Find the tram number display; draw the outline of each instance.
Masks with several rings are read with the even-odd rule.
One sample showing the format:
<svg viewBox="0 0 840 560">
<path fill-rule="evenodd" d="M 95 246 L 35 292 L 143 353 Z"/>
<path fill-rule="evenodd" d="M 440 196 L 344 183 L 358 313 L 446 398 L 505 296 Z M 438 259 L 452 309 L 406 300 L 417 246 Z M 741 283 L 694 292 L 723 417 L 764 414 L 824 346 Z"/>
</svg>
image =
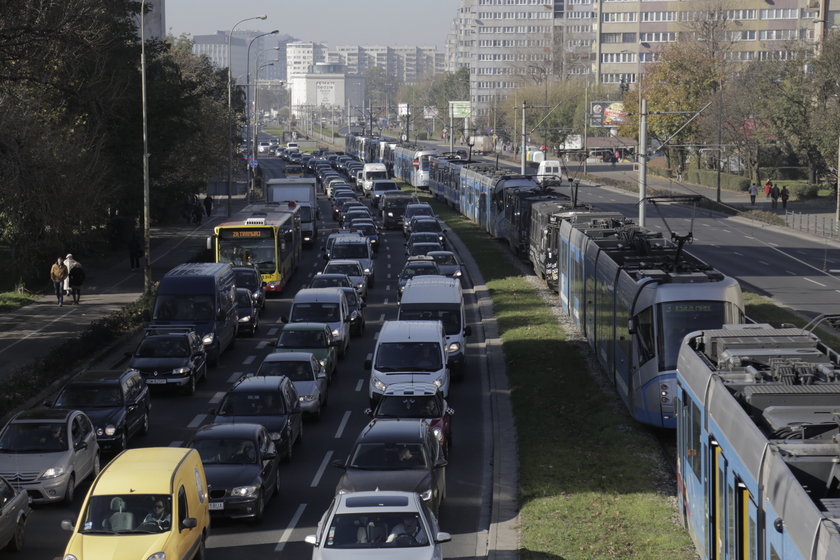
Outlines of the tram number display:
<svg viewBox="0 0 840 560">
<path fill-rule="evenodd" d="M 672 304 L 663 305 L 665 313 L 708 313 L 712 311 L 712 305 L 708 303 L 676 303 Z"/>
<path fill-rule="evenodd" d="M 218 236 L 222 239 L 255 239 L 272 238 L 272 229 L 262 228 L 260 229 L 234 230 L 221 230 Z"/>
</svg>

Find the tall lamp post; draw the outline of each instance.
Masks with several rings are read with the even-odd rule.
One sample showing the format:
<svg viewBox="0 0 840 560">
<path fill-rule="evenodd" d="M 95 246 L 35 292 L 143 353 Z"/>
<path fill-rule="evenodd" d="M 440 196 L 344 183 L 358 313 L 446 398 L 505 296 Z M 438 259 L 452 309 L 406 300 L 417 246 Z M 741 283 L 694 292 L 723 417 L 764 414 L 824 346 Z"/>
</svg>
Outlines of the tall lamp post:
<svg viewBox="0 0 840 560">
<path fill-rule="evenodd" d="M 550 108 L 548 102 L 548 71 L 544 68 L 539 66 L 533 65 L 529 65 L 529 69 L 534 69 L 542 73 L 542 80 L 545 85 L 545 100 L 544 104 L 546 108 Z M 548 125 L 546 121 L 546 126 L 543 133 L 543 144 L 546 148 L 543 151 L 544 158 L 547 157 L 547 144 L 548 140 L 547 137 Z"/>
<path fill-rule="evenodd" d="M 279 30 L 275 30 L 260 34 L 252 38 L 249 42 L 247 50 L 246 63 L 247 70 L 246 79 L 246 91 L 250 91 L 251 84 L 250 77 L 250 52 L 252 44 L 258 39 L 265 36 L 279 33 Z M 246 107 L 246 115 L 250 115 L 250 94 L 247 98 L 248 103 Z M 251 188 L 255 186 L 256 173 L 252 170 L 252 181 Z M 256 146 L 253 146 L 253 150 L 252 157 L 256 158 Z M 251 121 L 251 130 L 253 130 L 254 123 Z M 251 133 L 256 137 L 255 133 Z"/>
<path fill-rule="evenodd" d="M 247 21 L 254 20 L 266 20 L 268 15 L 264 15 L 247 18 L 241 20 L 234 24 L 228 34 L 227 57 L 228 66 L 227 79 L 227 114 L 228 148 L 227 191 L 227 216 L 231 216 L 232 167 L 233 163 L 232 101 L 232 82 L 231 78 L 232 72 L 232 56 L 231 47 L 232 35 L 237 26 Z"/>
<path fill-rule="evenodd" d="M 254 159 L 257 159 L 257 136 L 259 123 L 258 110 L 258 93 L 259 71 L 263 68 L 270 66 L 274 66 L 274 62 L 270 62 L 261 65 L 257 67 L 255 77 L 254 101 L 253 128 L 253 147 Z"/>
<path fill-rule="evenodd" d="M 144 293 L 149 294 L 152 286 L 150 244 L 150 204 L 149 181 L 149 160 L 147 126 L 146 74 L 145 53 L 145 30 L 144 25 L 146 0 L 142 0 L 140 15 L 141 63 L 141 93 L 142 115 L 143 157 L 143 194 L 144 228 L 143 232 L 144 242 Z"/>
</svg>

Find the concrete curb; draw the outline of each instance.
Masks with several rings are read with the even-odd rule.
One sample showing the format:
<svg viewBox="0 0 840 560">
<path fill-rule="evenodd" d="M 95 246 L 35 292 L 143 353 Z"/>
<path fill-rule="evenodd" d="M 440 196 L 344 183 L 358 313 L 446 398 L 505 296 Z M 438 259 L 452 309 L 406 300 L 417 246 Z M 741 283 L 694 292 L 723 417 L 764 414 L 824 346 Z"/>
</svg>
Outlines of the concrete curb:
<svg viewBox="0 0 840 560">
<path fill-rule="evenodd" d="M 492 429 L 484 432 L 483 449 L 483 459 L 487 468 L 482 483 L 482 501 L 475 557 L 502 560 L 518 560 L 519 556 L 519 473 L 518 444 L 504 353 L 491 297 L 477 264 L 461 240 L 452 230 L 448 228 L 447 236 L 451 245 L 459 254 L 472 281 L 483 339 L 478 344 L 482 375 L 482 393 L 490 396 L 483 415 Z"/>
</svg>

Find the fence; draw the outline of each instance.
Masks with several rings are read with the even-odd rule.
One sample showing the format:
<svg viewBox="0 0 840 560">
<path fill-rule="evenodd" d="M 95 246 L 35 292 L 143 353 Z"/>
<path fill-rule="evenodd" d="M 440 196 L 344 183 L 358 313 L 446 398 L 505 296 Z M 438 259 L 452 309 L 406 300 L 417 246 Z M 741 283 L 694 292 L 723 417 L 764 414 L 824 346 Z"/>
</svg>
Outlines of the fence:
<svg viewBox="0 0 840 560">
<path fill-rule="evenodd" d="M 808 233 L 817 236 L 832 239 L 840 239 L 840 223 L 828 214 L 809 214 L 786 211 L 783 217 L 786 227 L 791 229 Z"/>
</svg>

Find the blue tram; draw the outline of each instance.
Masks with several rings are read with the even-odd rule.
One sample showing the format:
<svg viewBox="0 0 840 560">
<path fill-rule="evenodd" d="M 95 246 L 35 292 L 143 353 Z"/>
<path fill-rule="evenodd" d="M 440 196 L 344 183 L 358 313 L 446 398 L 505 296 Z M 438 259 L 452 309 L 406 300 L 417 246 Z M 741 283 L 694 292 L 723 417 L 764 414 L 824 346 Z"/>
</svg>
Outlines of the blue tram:
<svg viewBox="0 0 840 560">
<path fill-rule="evenodd" d="M 561 306 L 581 331 L 633 417 L 640 422 L 659 427 L 674 428 L 676 424 L 674 382 L 677 356 L 683 336 L 693 330 L 742 321 L 744 305 L 739 283 L 682 250 L 686 237 L 674 243 L 663 238 L 661 234 L 648 232 L 617 215 L 590 213 L 588 220 L 584 212 L 560 223 L 558 235 L 558 276 Z"/>
<path fill-rule="evenodd" d="M 681 348 L 677 366 L 677 459 L 678 491 L 682 515 L 702 559 L 788 560 L 835 560 L 840 557 L 840 356 L 821 343 L 810 331 L 794 328 L 773 328 L 768 325 L 732 324 L 687 335 Z"/>
<path fill-rule="evenodd" d="M 393 149 L 394 163 L 393 170 L 395 176 L 407 182 L 412 186 L 423 189 L 428 189 L 429 185 L 429 178 L 430 158 L 436 154 L 435 150 L 412 144 L 399 144 Z"/>
<path fill-rule="evenodd" d="M 550 212 L 555 213 L 573 209 L 571 198 L 555 189 L 541 187 L 531 187 L 511 188 L 504 191 L 503 237 L 507 240 L 512 252 L 521 258 L 529 259 L 531 241 L 532 215 L 539 204 L 539 212 Z"/>
<path fill-rule="evenodd" d="M 494 238 L 503 237 L 504 231 L 504 190 L 511 188 L 539 188 L 533 178 L 498 169 L 494 165 L 482 164 L 463 165 L 460 170 L 460 212 L 468 219 L 477 224 Z"/>
<path fill-rule="evenodd" d="M 475 163 L 474 161 L 449 154 L 442 154 L 430 159 L 429 188 L 431 193 L 439 200 L 443 201 L 452 208 L 460 212 L 461 188 L 461 168 L 465 165 Z"/>
</svg>

